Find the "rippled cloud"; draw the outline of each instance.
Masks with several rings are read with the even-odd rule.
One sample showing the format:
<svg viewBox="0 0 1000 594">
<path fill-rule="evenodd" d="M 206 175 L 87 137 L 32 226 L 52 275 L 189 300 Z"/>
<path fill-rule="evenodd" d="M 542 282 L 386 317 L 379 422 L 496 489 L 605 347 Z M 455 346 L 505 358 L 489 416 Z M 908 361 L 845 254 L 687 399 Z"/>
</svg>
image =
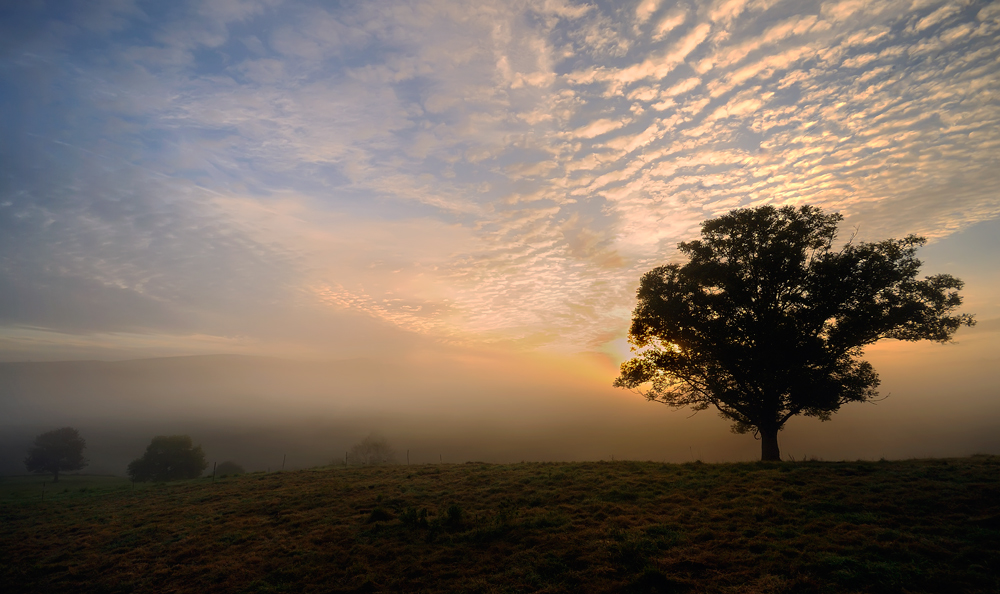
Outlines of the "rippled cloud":
<svg viewBox="0 0 1000 594">
<path fill-rule="evenodd" d="M 693 237 L 703 220 L 739 206 L 807 203 L 842 212 L 869 238 L 919 233 L 938 239 L 1000 214 L 996 172 L 1000 141 L 1000 6 L 987 2 L 782 2 L 766 1 L 587 3 L 552 0 L 496 4 L 435 0 L 330 4 L 234 1 L 205 3 L 91 2 L 25 5 L 0 26 L 0 91 L 3 185 L 0 189 L 0 333 L 18 344 L 44 344 L 43 336 L 110 336 L 216 337 L 225 344 L 343 346 L 370 351 L 416 338 L 453 344 L 492 343 L 570 352 L 601 349 L 624 336 L 639 274 L 673 256 L 676 243 Z"/>
</svg>

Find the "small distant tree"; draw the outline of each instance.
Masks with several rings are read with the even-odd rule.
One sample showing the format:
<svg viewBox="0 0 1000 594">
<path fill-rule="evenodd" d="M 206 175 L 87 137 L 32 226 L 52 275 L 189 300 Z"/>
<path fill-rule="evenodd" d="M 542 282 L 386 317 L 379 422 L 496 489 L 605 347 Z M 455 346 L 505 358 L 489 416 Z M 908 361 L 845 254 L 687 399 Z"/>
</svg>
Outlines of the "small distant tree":
<svg viewBox="0 0 1000 594">
<path fill-rule="evenodd" d="M 347 454 L 347 463 L 351 465 L 360 465 L 365 466 L 376 465 L 395 464 L 395 452 L 386 439 L 383 437 L 372 434 L 360 442 L 351 447 Z"/>
<path fill-rule="evenodd" d="M 176 435 L 172 436 L 155 436 L 142 456 L 128 464 L 128 475 L 135 481 L 142 482 L 151 481 L 160 482 L 196 478 L 200 476 L 207 466 L 204 452 L 200 446 L 194 446 L 190 437 L 185 435 Z"/>
<path fill-rule="evenodd" d="M 58 481 L 59 472 L 79 470 L 87 465 L 87 460 L 83 457 L 82 453 L 85 448 L 85 441 L 76 429 L 69 427 L 66 427 L 40 434 L 36 439 L 24 461 L 26 469 L 30 472 L 47 473 L 53 473 L 53 483 Z"/>
<path fill-rule="evenodd" d="M 246 470 L 238 463 L 231 461 L 224 461 L 217 466 L 216 472 L 219 476 L 234 474 L 245 474 Z"/>
</svg>

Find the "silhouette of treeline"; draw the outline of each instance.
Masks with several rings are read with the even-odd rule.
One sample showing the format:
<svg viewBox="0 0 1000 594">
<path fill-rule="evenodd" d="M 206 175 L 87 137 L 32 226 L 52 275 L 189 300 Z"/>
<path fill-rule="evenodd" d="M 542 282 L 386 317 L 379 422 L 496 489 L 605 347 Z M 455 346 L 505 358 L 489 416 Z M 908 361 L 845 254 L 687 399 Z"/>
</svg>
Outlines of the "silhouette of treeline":
<svg viewBox="0 0 1000 594">
<path fill-rule="evenodd" d="M 185 435 L 155 436 L 142 456 L 132 461 L 128 467 L 128 475 L 134 481 L 165 481 L 198 478 L 207 466 L 204 452 L 200 446 L 194 446 L 190 437 Z M 37 436 L 24 461 L 25 469 L 30 472 L 49 473 L 53 474 L 53 483 L 58 482 L 60 472 L 80 470 L 88 464 L 82 453 L 86 447 L 86 441 L 77 430 L 70 426 L 41 433 Z"/>
<path fill-rule="evenodd" d="M 135 482 L 163 482 L 198 478 L 208 467 L 205 453 L 200 445 L 194 445 L 190 435 L 160 435 L 153 437 L 143 454 L 129 463 L 126 474 Z M 87 443 L 77 430 L 70 426 L 43 433 L 37 436 L 24 461 L 26 471 L 53 474 L 53 483 L 58 482 L 60 472 L 80 470 L 88 463 L 82 455 Z M 395 463 L 395 451 L 383 436 L 372 434 L 355 444 L 345 455 L 344 464 L 374 466 Z M 211 476 L 246 473 L 242 465 L 230 460 L 213 466 Z M 282 466 L 283 471 L 285 459 L 283 455 Z"/>
<path fill-rule="evenodd" d="M 199 591 L 303 591 L 319 583 L 330 592 L 445 592 L 490 590 L 521 592 L 945 592 L 986 593 L 1000 590 L 1000 456 L 978 456 L 962 459 L 856 462 L 673 464 L 628 462 L 353 466 L 143 485 L 132 491 L 125 479 L 76 490 L 73 481 L 89 478 L 65 476 L 64 491 L 42 501 L 34 485 L 30 498 L 18 496 L 26 478 L 0 480 L 0 578 L 10 591 Z M 85 541 L 66 534 L 87 534 Z"/>
</svg>

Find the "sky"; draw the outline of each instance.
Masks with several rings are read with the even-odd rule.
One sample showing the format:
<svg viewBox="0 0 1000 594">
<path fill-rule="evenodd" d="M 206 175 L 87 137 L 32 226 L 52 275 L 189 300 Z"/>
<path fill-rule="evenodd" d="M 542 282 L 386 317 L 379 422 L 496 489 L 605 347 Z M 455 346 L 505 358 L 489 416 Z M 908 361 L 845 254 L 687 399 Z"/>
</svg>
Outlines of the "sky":
<svg viewBox="0 0 1000 594">
<path fill-rule="evenodd" d="M 931 240 L 920 252 L 927 274 L 950 272 L 966 281 L 964 309 L 980 322 L 949 345 L 877 344 L 871 355 L 906 377 L 942 361 L 994 361 L 1000 349 L 1000 279 L 993 257 L 1000 249 L 1000 4 L 987 2 L 725 0 L 710 2 L 475 2 L 427 1 L 301 2 L 222 0 L 203 2 L 85 1 L 5 3 L 0 10 L 0 361 L 109 360 L 224 353 L 310 359 L 432 359 L 443 369 L 494 357 L 515 374 L 526 359 L 565 377 L 590 374 L 606 390 L 629 350 L 625 339 L 640 275 L 677 257 L 676 243 L 697 237 L 701 222 L 742 206 L 811 204 L 846 216 L 840 239 L 876 240 L 916 233 Z M 976 394 L 996 393 L 1000 383 L 991 363 L 977 367 Z"/>
</svg>

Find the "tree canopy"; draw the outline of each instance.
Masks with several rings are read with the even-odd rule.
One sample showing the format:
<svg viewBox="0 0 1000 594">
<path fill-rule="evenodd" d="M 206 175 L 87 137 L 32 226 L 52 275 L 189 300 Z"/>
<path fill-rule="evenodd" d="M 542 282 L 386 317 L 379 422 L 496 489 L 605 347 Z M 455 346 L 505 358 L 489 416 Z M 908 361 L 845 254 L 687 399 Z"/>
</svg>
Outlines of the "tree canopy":
<svg viewBox="0 0 1000 594">
<path fill-rule="evenodd" d="M 776 435 L 791 417 L 801 414 L 826 420 L 845 403 L 870 401 L 878 396 L 879 376 L 868 362 L 861 359 L 864 347 L 883 339 L 949 341 L 958 328 L 975 324 L 971 314 L 952 314 L 961 304 L 962 281 L 946 273 L 917 279 L 921 263 L 914 254 L 926 239 L 915 236 L 870 243 L 849 241 L 840 249 L 832 248 L 842 216 L 813 207 L 762 207 L 735 210 L 702 224 L 701 239 L 678 244 L 688 263 L 659 266 L 642 276 L 628 338 L 637 356 L 623 363 L 615 386 L 634 389 L 649 385 L 644 394 L 651 401 L 698 410 L 714 407 L 740 433 L 751 432 L 762 440 L 762 460 L 781 460 Z"/>
<path fill-rule="evenodd" d="M 365 466 L 372 465 L 395 464 L 395 451 L 384 437 L 373 434 L 365 438 L 360 442 L 351 447 L 346 456 L 346 463 L 353 465 L 361 465 Z"/>
<path fill-rule="evenodd" d="M 220 463 L 219 463 L 216 469 L 216 473 L 220 476 L 243 474 L 247 473 L 246 472 L 245 468 L 241 465 L 233 461 L 225 461 Z"/>
<path fill-rule="evenodd" d="M 194 446 L 190 437 L 185 435 L 174 435 L 172 436 L 157 436 L 153 438 L 142 457 L 132 461 L 128 466 L 127 472 L 132 479 L 139 482 L 153 481 L 160 482 L 196 478 L 200 476 L 207 466 L 204 452 L 200 446 Z"/>
<path fill-rule="evenodd" d="M 30 472 L 53 473 L 53 482 L 57 482 L 59 472 L 79 470 L 87 465 L 87 460 L 82 456 L 86 445 L 85 441 L 76 429 L 69 427 L 64 427 L 38 435 L 24 460 L 25 468 Z"/>
</svg>

